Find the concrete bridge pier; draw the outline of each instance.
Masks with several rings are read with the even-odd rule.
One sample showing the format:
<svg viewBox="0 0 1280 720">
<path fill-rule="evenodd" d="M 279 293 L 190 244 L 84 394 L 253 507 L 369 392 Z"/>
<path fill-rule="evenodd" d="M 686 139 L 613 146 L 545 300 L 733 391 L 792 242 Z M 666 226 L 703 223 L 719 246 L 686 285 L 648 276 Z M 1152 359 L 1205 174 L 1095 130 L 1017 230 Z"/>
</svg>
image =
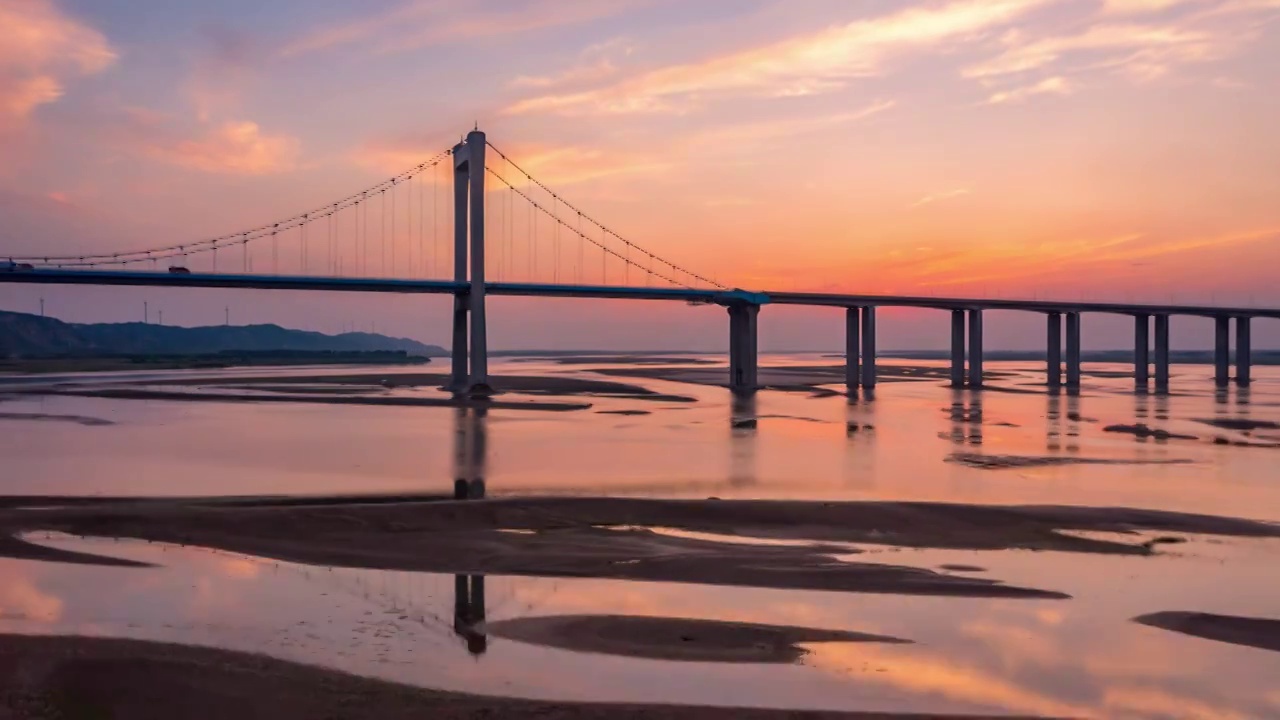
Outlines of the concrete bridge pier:
<svg viewBox="0 0 1280 720">
<path fill-rule="evenodd" d="M 1241 386 L 1248 386 L 1251 382 L 1251 318 L 1247 316 L 1236 317 L 1236 349 L 1235 353 L 1236 367 L 1236 383 Z"/>
<path fill-rule="evenodd" d="M 1170 363 L 1169 316 L 1164 314 L 1156 314 L 1155 319 L 1154 358 L 1155 392 L 1160 395 L 1167 395 L 1170 387 Z"/>
<path fill-rule="evenodd" d="M 485 162 L 486 144 L 485 134 L 477 130 L 468 133 L 466 141 L 469 184 L 471 263 L 471 280 L 469 298 L 471 330 L 470 335 L 470 372 L 468 392 L 473 395 L 487 396 L 493 394 L 488 382 L 487 361 L 487 334 L 485 292 L 485 206 L 486 184 Z"/>
<path fill-rule="evenodd" d="M 861 382 L 860 371 L 861 333 L 860 308 L 848 306 L 845 310 L 846 337 L 845 348 L 846 364 L 845 375 L 847 392 L 850 397 L 854 395 Z"/>
<path fill-rule="evenodd" d="M 983 320 L 982 309 L 970 309 L 968 313 L 968 329 L 969 337 L 968 360 L 968 382 L 970 389 L 977 390 L 982 388 L 984 380 L 983 357 Z"/>
<path fill-rule="evenodd" d="M 1047 384 L 1050 390 L 1056 391 L 1062 386 L 1062 320 L 1061 313 L 1052 312 L 1047 314 L 1047 342 L 1046 346 L 1047 354 Z"/>
<path fill-rule="evenodd" d="M 758 320 L 759 306 L 748 304 L 735 304 L 728 307 L 730 322 L 730 389 L 736 393 L 751 393 L 756 390 L 758 383 Z"/>
<path fill-rule="evenodd" d="M 1070 393 L 1078 393 L 1081 382 L 1081 335 L 1080 312 L 1067 312 L 1066 317 L 1066 387 Z"/>
<path fill-rule="evenodd" d="M 1134 369 L 1135 387 L 1138 392 L 1144 393 L 1148 390 L 1150 370 L 1149 343 L 1150 316 L 1145 314 L 1135 315 L 1134 358 Z"/>
<path fill-rule="evenodd" d="M 877 382 L 876 349 L 876 309 L 874 305 L 861 308 L 862 320 L 862 351 L 861 355 L 862 385 L 864 389 L 870 390 L 874 388 Z"/>
<path fill-rule="evenodd" d="M 965 310 L 951 310 L 951 350 L 950 387 L 957 389 L 961 388 L 965 385 L 966 342 Z"/>
<path fill-rule="evenodd" d="M 1227 387 L 1229 383 L 1229 372 L 1230 318 L 1226 316 L 1218 316 L 1214 317 L 1215 325 L 1215 350 L 1214 354 L 1215 376 L 1215 387 Z"/>
<path fill-rule="evenodd" d="M 468 270 L 468 227 L 466 222 L 456 218 L 467 218 L 469 185 L 467 164 L 459 161 L 465 157 L 466 144 L 460 143 L 453 148 L 454 168 L 454 280 L 466 283 Z M 451 349 L 451 381 L 448 389 L 455 393 L 462 393 L 466 391 L 469 379 L 468 346 L 468 316 L 470 305 L 468 293 L 462 292 L 454 295 Z"/>
</svg>

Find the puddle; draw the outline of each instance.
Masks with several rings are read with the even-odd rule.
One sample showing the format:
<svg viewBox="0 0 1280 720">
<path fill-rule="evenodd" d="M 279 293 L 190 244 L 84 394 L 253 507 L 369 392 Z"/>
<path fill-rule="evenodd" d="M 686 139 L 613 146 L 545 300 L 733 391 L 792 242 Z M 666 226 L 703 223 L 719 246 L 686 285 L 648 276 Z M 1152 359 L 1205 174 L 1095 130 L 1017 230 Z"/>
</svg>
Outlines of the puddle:
<svg viewBox="0 0 1280 720">
<path fill-rule="evenodd" d="M 1267 618 L 1279 605 L 1275 570 L 1280 541 L 1188 539 L 1174 554 L 1145 557 L 1082 556 L 1059 553 L 893 549 L 892 563 L 925 567 L 986 568 L 1008 582 L 1055 587 L 1074 596 L 1071 600 L 939 598 L 580 579 L 488 577 L 304 566 L 197 548 L 40 534 L 26 538 L 42 545 L 151 563 L 155 567 L 117 568 L 0 560 L 0 632 L 122 637 L 224 647 L 432 688 L 532 698 L 648 702 L 659 687 L 665 703 L 932 713 L 1003 713 L 1104 717 L 1269 717 L 1280 713 L 1273 681 L 1280 676 L 1280 653 L 1229 644 L 1131 622 L 1136 617 L 1174 610 Z M 590 653 L 503 638 L 487 629 L 522 619 L 595 618 L 689 619 L 695 632 L 707 632 L 709 622 L 751 624 L 750 631 L 787 635 L 803 652 L 776 662 L 665 661 L 656 635 L 642 653 Z M 842 632 L 901 640 L 907 643 L 855 641 Z M 891 551 L 869 545 L 859 559 Z"/>
</svg>

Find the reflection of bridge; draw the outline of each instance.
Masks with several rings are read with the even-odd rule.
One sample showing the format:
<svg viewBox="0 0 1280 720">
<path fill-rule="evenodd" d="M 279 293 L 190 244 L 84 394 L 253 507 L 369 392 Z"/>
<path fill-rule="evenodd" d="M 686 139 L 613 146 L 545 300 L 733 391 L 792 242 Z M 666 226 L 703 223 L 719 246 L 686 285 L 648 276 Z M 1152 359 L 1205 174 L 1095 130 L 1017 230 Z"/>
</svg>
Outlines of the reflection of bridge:
<svg viewBox="0 0 1280 720">
<path fill-rule="evenodd" d="M 456 393 L 489 394 L 486 312 L 487 295 L 683 301 L 724 306 L 729 312 L 730 386 L 739 393 L 750 393 L 757 385 L 757 330 L 759 309 L 768 304 L 845 308 L 846 314 L 846 383 L 851 391 L 876 385 L 876 310 L 880 307 L 913 307 L 943 310 L 951 314 L 951 386 L 977 389 L 983 386 L 983 312 L 993 309 L 1040 313 L 1047 317 L 1047 372 L 1049 388 L 1077 391 L 1081 380 L 1081 314 L 1122 314 L 1135 318 L 1134 375 L 1139 392 L 1148 389 L 1153 364 L 1156 392 L 1169 390 L 1169 329 L 1172 316 L 1212 317 L 1215 324 L 1215 381 L 1225 387 L 1230 380 L 1231 324 L 1234 319 L 1236 382 L 1250 383 L 1252 318 L 1280 318 L 1280 309 L 889 296 L 746 291 L 729 288 L 654 253 L 612 231 L 557 194 L 487 142 L 484 132 L 474 131 L 462 143 L 397 176 L 317 210 L 238 232 L 183 244 L 108 253 L 66 255 L 9 253 L 10 264 L 0 267 L 0 282 L 68 284 L 311 290 L 451 295 L 454 299 L 452 343 L 452 388 Z M 441 163 L 452 158 L 452 203 L 439 201 Z M 218 271 L 219 252 L 239 257 L 242 271 L 234 274 Z M 281 242 L 288 257 L 297 260 L 293 274 L 281 273 Z M 444 216 L 452 217 L 452 232 L 439 233 Z M 250 271 L 265 263 L 271 267 L 269 275 Z M 190 267 L 195 260 L 209 261 L 209 269 Z M 499 182 L 498 188 L 486 187 L 489 175 Z M 160 262 L 174 265 L 161 273 Z"/>
</svg>

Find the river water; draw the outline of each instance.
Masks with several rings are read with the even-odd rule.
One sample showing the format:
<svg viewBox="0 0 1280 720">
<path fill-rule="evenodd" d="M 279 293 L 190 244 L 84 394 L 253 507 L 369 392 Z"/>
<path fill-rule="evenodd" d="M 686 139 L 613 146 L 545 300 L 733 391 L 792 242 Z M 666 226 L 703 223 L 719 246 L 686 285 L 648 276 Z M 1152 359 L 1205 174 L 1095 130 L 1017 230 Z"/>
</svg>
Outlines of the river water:
<svg viewBox="0 0 1280 720">
<path fill-rule="evenodd" d="M 1272 618 L 1280 604 L 1280 541 L 1195 537 L 1150 557 L 1112 557 L 1053 552 L 917 550 L 864 546 L 858 560 L 924 567 L 970 566 L 1008 583 L 1068 593 L 1070 600 L 944 598 L 792 591 L 607 580 L 497 577 L 462 577 L 464 588 L 482 581 L 486 592 L 469 620 L 600 613 L 756 622 L 874 633 L 910 640 L 912 644 L 818 643 L 796 664 L 680 662 L 574 652 L 487 636 L 483 623 L 459 630 L 459 578 L 442 575 L 304 566 L 208 550 L 114 540 L 40 535 L 33 542 L 153 563 L 154 567 L 121 569 L 0 559 L 0 632 L 81 634 L 171 641 L 249 651 L 433 688 L 543 698 L 912 712 L 978 712 L 1127 718 L 1280 718 L 1280 653 L 1195 638 L 1130 622 L 1137 615 L 1175 609 Z M 679 497 L 926 500 L 971 503 L 1041 503 L 1143 507 L 1280 521 L 1280 429 L 1280 372 L 1260 367 L 1252 389 L 1215 392 L 1206 367 L 1175 367 L 1173 397 L 1135 396 L 1121 366 L 1092 365 L 1080 397 L 1045 395 L 1042 374 L 1032 363 L 989 363 L 988 370 L 1004 373 L 983 393 L 954 392 L 935 382 L 882 383 L 872 400 L 766 390 L 751 403 L 735 402 L 723 388 L 625 378 L 652 391 L 694 397 L 694 403 L 590 397 L 591 409 L 570 412 L 158 401 L 14 395 L 0 403 L 1 495 L 237 495 L 403 492 L 449 493 L 457 476 L 484 477 L 490 495 L 573 494 Z M 494 374 L 555 374 L 604 379 L 589 367 L 509 360 L 495 365 Z M 1183 437 L 1141 438 L 1104 428 L 1139 423 Z M 770 365 L 813 364 L 816 356 L 774 356 Z M 1243 420 L 1259 426 L 1249 430 L 1215 427 Z M 390 391 L 427 397 L 437 390 Z M 60 382 L 102 382 L 98 376 Z"/>
</svg>

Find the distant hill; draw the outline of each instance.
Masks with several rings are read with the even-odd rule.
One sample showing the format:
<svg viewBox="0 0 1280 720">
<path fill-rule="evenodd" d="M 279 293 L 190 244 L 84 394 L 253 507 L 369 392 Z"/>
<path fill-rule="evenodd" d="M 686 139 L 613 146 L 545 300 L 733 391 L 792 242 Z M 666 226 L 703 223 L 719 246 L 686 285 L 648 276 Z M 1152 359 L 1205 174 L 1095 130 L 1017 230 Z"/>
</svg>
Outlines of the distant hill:
<svg viewBox="0 0 1280 720">
<path fill-rule="evenodd" d="M 141 323 L 101 324 L 71 324 L 56 319 L 27 314 L 0 311 L 0 358 L 26 358 L 163 355 L 208 355 L 231 352 L 296 351 L 317 352 L 364 352 L 385 351 L 404 352 L 411 356 L 436 357 L 448 354 L 443 348 L 411 340 L 368 333 L 347 333 L 335 335 L 283 328 L 277 325 L 215 326 L 189 328 Z"/>
</svg>

